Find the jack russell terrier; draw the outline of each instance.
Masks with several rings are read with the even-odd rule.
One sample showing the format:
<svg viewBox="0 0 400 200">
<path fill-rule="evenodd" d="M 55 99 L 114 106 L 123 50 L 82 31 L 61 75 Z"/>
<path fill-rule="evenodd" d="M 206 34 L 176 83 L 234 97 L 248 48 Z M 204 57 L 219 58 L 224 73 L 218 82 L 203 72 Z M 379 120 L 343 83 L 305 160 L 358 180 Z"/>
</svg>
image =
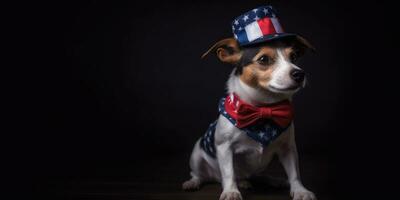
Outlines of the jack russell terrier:
<svg viewBox="0 0 400 200">
<path fill-rule="evenodd" d="M 205 135 L 196 142 L 190 158 L 191 179 L 183 183 L 182 188 L 186 190 L 198 189 L 202 183 L 212 181 L 221 182 L 223 190 L 219 200 L 242 200 L 241 194 L 237 187 L 249 187 L 248 178 L 261 172 L 267 167 L 274 155 L 278 156 L 286 172 L 290 189 L 290 193 L 294 200 L 316 200 L 315 195 L 304 187 L 300 179 L 298 163 L 298 157 L 295 140 L 293 120 L 292 95 L 305 85 L 306 80 L 304 71 L 295 65 L 297 58 L 313 47 L 303 38 L 295 34 L 284 33 L 276 15 L 276 11 L 270 6 L 263 6 L 252 10 L 236 18 L 232 24 L 234 38 L 229 38 L 219 41 L 208 50 L 201 58 L 214 51 L 221 61 L 235 66 L 227 83 L 228 95 L 220 100 L 218 108 L 220 114 L 217 120 L 210 125 Z"/>
</svg>

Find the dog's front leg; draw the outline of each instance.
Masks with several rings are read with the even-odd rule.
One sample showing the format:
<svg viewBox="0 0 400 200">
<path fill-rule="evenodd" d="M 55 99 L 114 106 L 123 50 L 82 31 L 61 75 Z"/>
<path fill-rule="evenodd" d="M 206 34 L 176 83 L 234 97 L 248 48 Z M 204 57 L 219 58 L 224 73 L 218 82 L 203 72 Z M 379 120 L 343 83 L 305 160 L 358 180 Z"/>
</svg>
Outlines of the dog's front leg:
<svg viewBox="0 0 400 200">
<path fill-rule="evenodd" d="M 278 153 L 279 158 L 285 170 L 288 177 L 288 181 L 290 185 L 290 193 L 294 200 L 316 200 L 315 195 L 310 191 L 305 188 L 301 182 L 300 178 L 298 162 L 298 155 L 294 137 L 293 127 L 290 131 L 288 141 L 283 145 Z"/>
<path fill-rule="evenodd" d="M 220 200 L 241 200 L 242 198 L 237 186 L 235 179 L 235 177 L 233 165 L 233 153 L 232 151 L 230 142 L 226 141 L 224 142 L 216 145 L 217 153 L 217 157 L 221 174 L 221 181 L 223 189 L 223 191 L 220 197 Z"/>
</svg>

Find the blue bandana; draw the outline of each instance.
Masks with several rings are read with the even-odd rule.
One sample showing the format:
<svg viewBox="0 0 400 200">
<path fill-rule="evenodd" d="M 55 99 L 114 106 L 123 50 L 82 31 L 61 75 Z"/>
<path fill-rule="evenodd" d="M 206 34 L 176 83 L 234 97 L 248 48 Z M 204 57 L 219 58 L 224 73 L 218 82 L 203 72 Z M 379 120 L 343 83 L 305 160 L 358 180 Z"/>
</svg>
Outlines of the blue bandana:
<svg viewBox="0 0 400 200">
<path fill-rule="evenodd" d="M 283 128 L 279 126 L 271 120 L 269 120 L 263 123 L 250 126 L 243 128 L 239 128 L 243 131 L 251 138 L 260 143 L 266 147 L 267 146 L 281 135 L 288 127 Z M 200 147 L 209 155 L 214 158 L 216 158 L 216 150 L 214 140 L 215 131 L 217 123 L 217 120 L 210 124 L 205 134 L 200 141 Z M 236 126 L 236 120 L 229 115 L 225 108 L 225 98 L 222 98 L 219 102 L 219 113 L 229 120 L 232 124 Z"/>
</svg>

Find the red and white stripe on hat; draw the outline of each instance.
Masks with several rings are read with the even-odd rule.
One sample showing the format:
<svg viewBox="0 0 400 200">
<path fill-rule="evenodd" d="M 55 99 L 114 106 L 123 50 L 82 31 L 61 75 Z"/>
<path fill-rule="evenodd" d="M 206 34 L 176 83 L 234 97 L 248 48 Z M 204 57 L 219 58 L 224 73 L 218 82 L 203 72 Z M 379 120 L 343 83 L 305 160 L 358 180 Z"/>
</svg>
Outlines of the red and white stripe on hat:
<svg viewBox="0 0 400 200">
<path fill-rule="evenodd" d="M 276 17 L 270 18 L 266 17 L 259 20 L 253 22 L 245 26 L 245 31 L 249 42 L 253 41 L 263 36 L 278 33 L 282 33 L 284 32 L 281 25 Z"/>
</svg>

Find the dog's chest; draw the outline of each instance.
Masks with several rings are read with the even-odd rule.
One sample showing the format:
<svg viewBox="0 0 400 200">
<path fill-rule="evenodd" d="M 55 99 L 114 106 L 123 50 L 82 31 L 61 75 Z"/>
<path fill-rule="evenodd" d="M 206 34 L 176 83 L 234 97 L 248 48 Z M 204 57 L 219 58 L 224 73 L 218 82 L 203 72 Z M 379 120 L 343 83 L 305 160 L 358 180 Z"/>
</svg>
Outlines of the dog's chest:
<svg viewBox="0 0 400 200">
<path fill-rule="evenodd" d="M 240 133 L 240 137 L 237 137 L 234 142 L 234 145 L 232 146 L 234 154 L 233 155 L 234 159 L 234 163 L 236 171 L 241 174 L 239 176 L 245 177 L 249 175 L 263 171 L 268 165 L 274 156 L 280 149 L 283 139 L 285 138 L 283 133 L 280 138 L 266 146 L 256 141 L 242 133 Z"/>
</svg>

